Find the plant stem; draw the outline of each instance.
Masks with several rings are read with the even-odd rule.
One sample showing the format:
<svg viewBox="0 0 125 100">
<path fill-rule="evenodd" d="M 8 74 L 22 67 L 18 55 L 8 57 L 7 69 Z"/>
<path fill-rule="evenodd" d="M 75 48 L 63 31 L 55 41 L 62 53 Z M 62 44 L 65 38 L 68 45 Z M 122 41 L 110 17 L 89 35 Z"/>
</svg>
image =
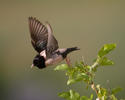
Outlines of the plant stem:
<svg viewBox="0 0 125 100">
<path fill-rule="evenodd" d="M 92 69 L 96 67 L 97 65 L 98 67 L 98 62 L 97 61 L 92 65 L 91 66 Z"/>
<path fill-rule="evenodd" d="M 98 98 L 98 91 L 96 87 L 95 86 L 94 82 L 92 81 L 91 85 L 90 83 L 92 90 L 94 90 Z"/>
<path fill-rule="evenodd" d="M 93 81 L 92 81 L 90 85 L 91 85 L 92 90 L 94 90 L 98 98 L 98 91 Z M 91 66 L 91 72 L 92 70 L 93 69 L 99 65 L 98 61 L 97 61 L 92 65 Z"/>
</svg>

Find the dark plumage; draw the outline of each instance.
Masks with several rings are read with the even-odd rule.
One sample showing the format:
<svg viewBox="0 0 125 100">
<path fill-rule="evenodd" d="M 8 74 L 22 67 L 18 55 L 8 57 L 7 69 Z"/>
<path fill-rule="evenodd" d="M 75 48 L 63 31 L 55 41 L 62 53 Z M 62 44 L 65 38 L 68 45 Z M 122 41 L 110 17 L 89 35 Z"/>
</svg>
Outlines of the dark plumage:
<svg viewBox="0 0 125 100">
<path fill-rule="evenodd" d="M 45 59 L 42 55 L 41 57 L 38 53 L 38 55 L 36 55 L 33 61 L 33 64 L 39 68 L 41 69 L 46 67 L 45 63 Z"/>
<path fill-rule="evenodd" d="M 41 23 L 40 21 L 35 18 L 31 17 L 29 17 L 29 26 L 31 38 L 31 41 L 32 45 L 34 48 L 38 53 L 35 57 L 33 61 L 33 66 L 35 66 L 39 68 L 43 68 L 47 66 L 55 64 L 61 61 L 66 58 L 68 53 L 72 52 L 73 51 L 78 50 L 80 49 L 76 47 L 68 48 L 59 49 L 58 43 L 54 36 L 53 35 L 52 29 L 49 23 L 47 22 L 46 21 L 46 26 Z"/>
</svg>

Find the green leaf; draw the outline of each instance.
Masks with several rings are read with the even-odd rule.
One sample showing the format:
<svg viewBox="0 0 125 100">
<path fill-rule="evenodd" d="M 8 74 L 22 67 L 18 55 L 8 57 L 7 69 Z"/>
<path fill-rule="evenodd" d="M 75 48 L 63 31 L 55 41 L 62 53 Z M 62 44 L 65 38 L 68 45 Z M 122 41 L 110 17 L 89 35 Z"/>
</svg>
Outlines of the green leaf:
<svg viewBox="0 0 125 100">
<path fill-rule="evenodd" d="M 89 75 L 88 75 L 84 73 L 80 73 L 79 78 L 81 78 L 86 81 L 89 81 L 90 78 Z"/>
<path fill-rule="evenodd" d="M 87 96 L 83 96 L 79 99 L 82 100 L 93 100 L 93 93 L 92 95 L 91 93 L 90 98 L 86 97 Z"/>
<path fill-rule="evenodd" d="M 116 95 L 111 95 L 110 98 L 110 100 L 119 100 L 114 96 Z"/>
<path fill-rule="evenodd" d="M 115 48 L 116 48 L 116 44 L 105 44 L 100 50 L 98 53 L 98 56 L 101 57 L 102 57 L 107 54 Z"/>
<path fill-rule="evenodd" d="M 98 95 L 97 93 L 98 97 L 99 98 L 101 99 L 99 100 L 107 100 L 107 96 L 108 92 L 107 89 L 103 88 L 98 84 L 97 86 L 96 84 L 97 91 L 98 89 Z"/>
<path fill-rule="evenodd" d="M 123 88 L 118 87 L 113 89 L 112 90 L 112 94 L 115 94 L 123 90 L 121 89 Z"/>
<path fill-rule="evenodd" d="M 113 65 L 114 63 L 114 62 L 110 60 L 106 57 L 102 57 L 104 58 L 100 58 L 98 61 L 99 65 L 104 66 L 109 65 Z"/>
<path fill-rule="evenodd" d="M 75 83 L 77 81 L 74 79 L 70 79 L 67 81 L 67 85 L 69 85 Z"/>
<path fill-rule="evenodd" d="M 85 81 L 92 81 L 89 79 L 91 79 L 87 74 L 83 73 L 75 73 L 77 74 L 73 77 L 68 79 L 70 80 L 67 81 L 67 85 L 73 84 L 74 83 L 79 82 L 84 80 Z"/>
<path fill-rule="evenodd" d="M 93 98 L 93 94 L 90 95 L 90 100 L 94 99 Z"/>
<path fill-rule="evenodd" d="M 79 99 L 82 100 L 89 100 L 89 98 L 85 96 L 83 96 Z"/>
<path fill-rule="evenodd" d="M 62 98 L 68 99 L 70 97 L 70 93 L 68 92 L 61 92 L 63 93 L 59 93 L 58 96 Z"/>
<path fill-rule="evenodd" d="M 63 92 L 58 94 L 58 96 L 67 100 L 93 100 L 93 94 L 90 95 L 90 97 L 82 96 L 80 98 L 80 94 L 79 93 L 72 90 L 67 91 L 69 92 Z"/>
<path fill-rule="evenodd" d="M 82 60 L 80 63 L 76 62 L 75 65 L 76 66 L 80 68 L 83 68 L 84 66 L 84 62 Z"/>
<path fill-rule="evenodd" d="M 72 90 L 68 91 L 70 92 L 63 92 L 58 94 L 58 96 L 67 100 L 80 100 L 80 96 L 79 93 Z"/>
<path fill-rule="evenodd" d="M 79 100 L 80 98 L 80 97 L 79 93 L 72 90 L 70 90 L 70 99 L 73 100 Z"/>
<path fill-rule="evenodd" d="M 62 64 L 57 66 L 56 67 L 54 70 L 58 71 L 56 70 L 63 70 L 61 71 L 69 69 L 69 66 L 66 64 Z"/>
</svg>

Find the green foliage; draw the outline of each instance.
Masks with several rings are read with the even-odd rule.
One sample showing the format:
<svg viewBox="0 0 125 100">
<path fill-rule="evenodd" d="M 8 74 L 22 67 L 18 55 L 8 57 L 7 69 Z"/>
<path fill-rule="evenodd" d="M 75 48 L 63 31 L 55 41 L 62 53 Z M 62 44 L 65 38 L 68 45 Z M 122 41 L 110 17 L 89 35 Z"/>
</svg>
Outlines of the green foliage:
<svg viewBox="0 0 125 100">
<path fill-rule="evenodd" d="M 112 88 L 112 92 L 111 90 L 112 94 L 115 94 L 123 90 L 121 89 L 123 88 L 118 87 L 113 89 Z"/>
<path fill-rule="evenodd" d="M 113 65 L 114 63 L 114 62 L 110 60 L 106 57 L 103 57 L 99 59 L 98 57 L 99 61 L 98 63 L 101 65 L 99 66 L 102 66 Z"/>
<path fill-rule="evenodd" d="M 65 70 L 69 69 L 68 65 L 66 64 L 62 64 L 55 67 L 57 68 L 53 69 L 57 71 L 58 70 Z"/>
<path fill-rule="evenodd" d="M 106 56 L 108 53 L 115 49 L 116 45 L 117 44 L 105 44 L 99 51 L 96 59 L 94 63 L 91 67 L 93 68 L 93 71 L 96 71 L 97 67 L 102 66 L 107 66 L 112 65 L 115 63 L 113 61 L 109 60 Z M 95 66 L 95 64 L 96 64 L 96 65 Z"/>
<path fill-rule="evenodd" d="M 115 96 L 116 93 L 122 90 L 120 89 L 122 88 L 115 88 L 109 91 L 109 90 L 103 87 L 99 84 L 95 85 L 93 79 L 94 81 L 95 75 L 95 73 L 100 66 L 104 66 L 113 65 L 114 63 L 113 61 L 109 60 L 106 56 L 107 54 L 113 50 L 116 46 L 116 44 L 105 44 L 99 51 L 96 59 L 92 65 L 85 65 L 83 61 L 79 62 L 81 63 L 76 62 L 74 66 L 70 66 L 70 67 L 66 64 L 62 64 L 57 66 L 55 69 L 56 70 L 66 71 L 66 76 L 68 77 L 67 84 L 68 85 L 69 85 L 79 82 L 84 82 L 88 86 L 92 87 L 90 88 L 95 91 L 97 96 L 96 100 L 117 100 L 117 98 Z M 63 98 L 67 100 L 95 100 L 93 99 L 93 95 L 92 93 L 90 97 L 82 96 L 80 96 L 79 93 L 72 90 L 69 90 L 71 91 L 59 93 L 59 97 Z"/>
<path fill-rule="evenodd" d="M 67 100 L 93 100 L 93 94 L 91 94 L 90 98 L 85 96 L 80 96 L 80 94 L 79 93 L 72 90 L 71 90 L 67 92 L 64 92 L 57 94 L 60 95 L 58 96 Z"/>
<path fill-rule="evenodd" d="M 93 76 L 90 72 L 89 74 L 90 68 L 90 66 L 84 66 L 82 62 L 81 63 L 77 64 L 79 63 L 75 64 L 75 66 L 71 68 L 69 68 L 69 69 L 66 73 L 66 74 L 69 78 L 67 82 L 67 85 L 73 84 L 73 83 L 82 81 L 89 82 L 87 83 L 91 82 L 91 80 Z"/>
<path fill-rule="evenodd" d="M 99 50 L 98 55 L 100 57 L 102 57 L 109 53 L 111 51 L 116 48 L 116 44 L 106 44 Z"/>
<path fill-rule="evenodd" d="M 97 94 L 98 98 L 100 98 L 102 100 L 107 100 L 108 96 L 108 94 L 107 96 L 108 92 L 107 89 L 100 87 L 100 85 L 97 85 L 96 88 L 98 89 L 98 93 Z"/>
</svg>

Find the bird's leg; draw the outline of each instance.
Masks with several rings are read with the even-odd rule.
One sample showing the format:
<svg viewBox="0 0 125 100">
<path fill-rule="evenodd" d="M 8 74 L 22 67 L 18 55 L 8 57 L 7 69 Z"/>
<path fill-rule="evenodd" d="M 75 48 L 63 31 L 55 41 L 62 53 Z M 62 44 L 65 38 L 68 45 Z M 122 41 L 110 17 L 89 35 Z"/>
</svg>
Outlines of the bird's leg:
<svg viewBox="0 0 125 100">
<path fill-rule="evenodd" d="M 39 54 L 42 56 L 46 59 L 46 51 L 44 50 Z"/>
<path fill-rule="evenodd" d="M 70 67 L 71 66 L 70 59 L 69 57 L 65 57 L 67 58 L 65 59 L 68 66 Z"/>
</svg>

